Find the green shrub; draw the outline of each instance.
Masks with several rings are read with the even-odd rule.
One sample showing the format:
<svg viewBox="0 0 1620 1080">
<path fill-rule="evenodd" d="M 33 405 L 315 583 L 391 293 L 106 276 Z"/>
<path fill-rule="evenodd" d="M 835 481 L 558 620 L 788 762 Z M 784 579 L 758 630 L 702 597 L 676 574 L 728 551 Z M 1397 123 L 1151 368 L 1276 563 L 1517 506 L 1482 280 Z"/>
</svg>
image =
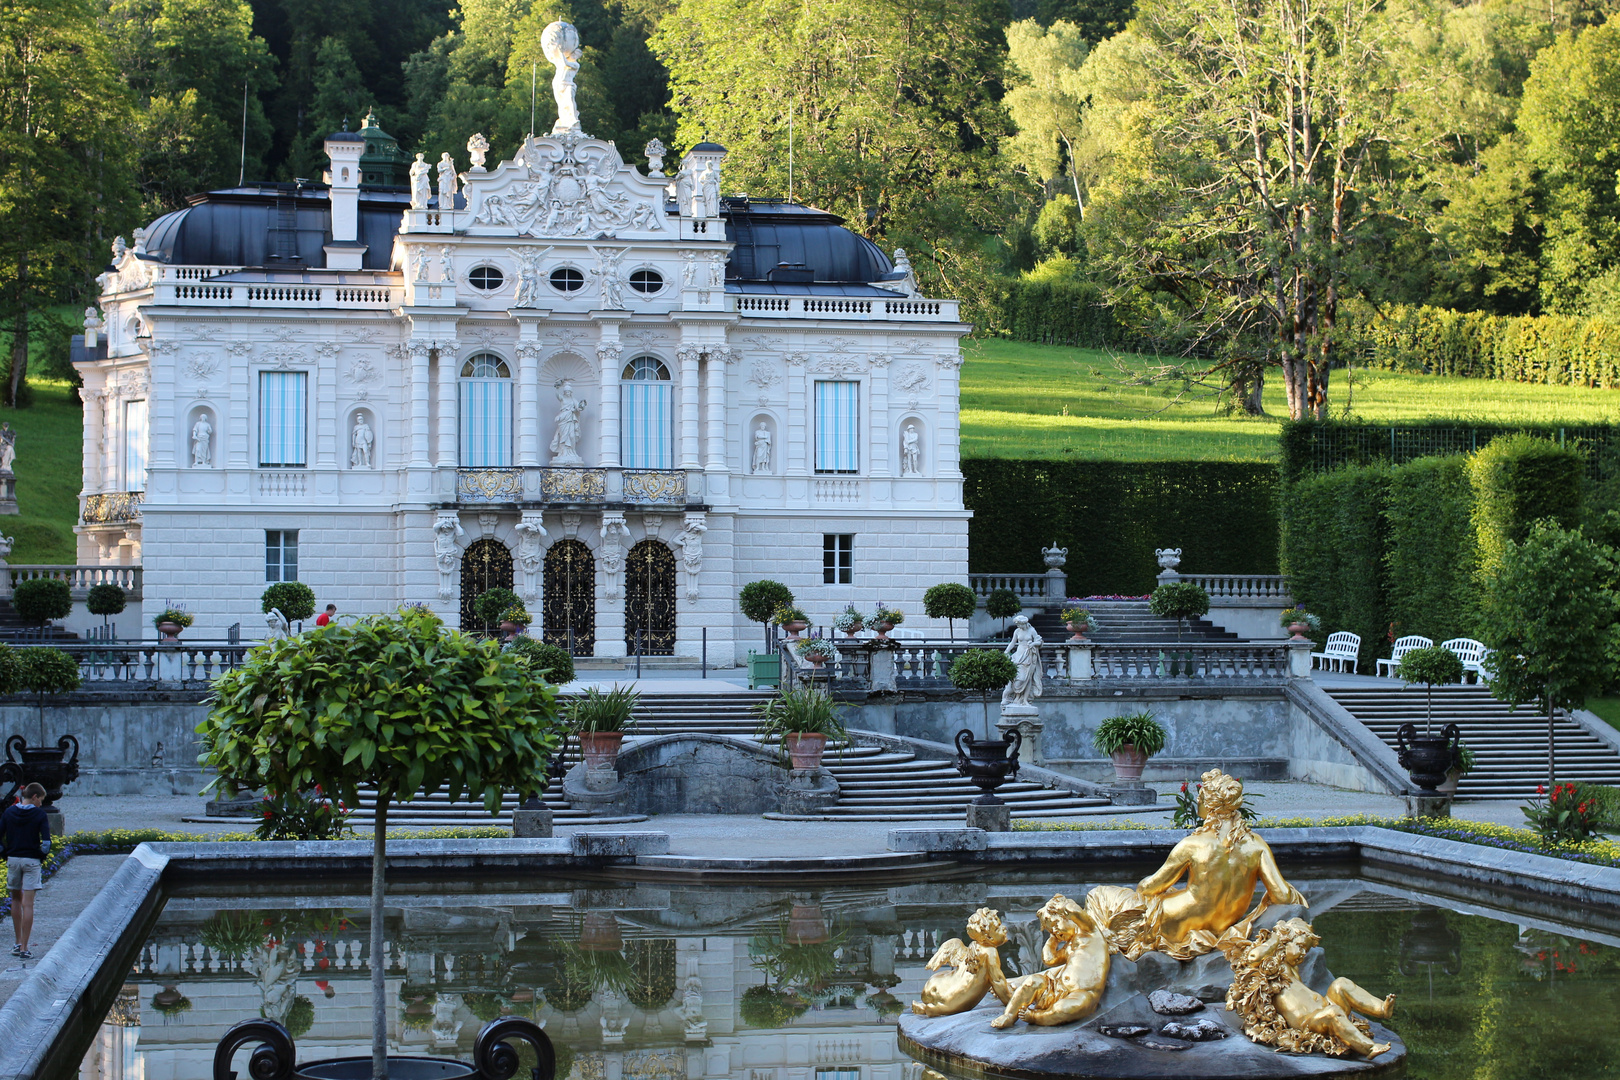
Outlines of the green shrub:
<svg viewBox="0 0 1620 1080">
<path fill-rule="evenodd" d="M 274 583 L 267 587 L 261 595 L 261 611 L 266 614 L 276 609 L 290 622 L 296 622 L 313 617 L 315 610 L 315 595 L 307 584 L 296 581 Z"/>
<path fill-rule="evenodd" d="M 1023 607 L 1022 602 L 1015 592 L 1009 589 L 995 589 L 986 598 L 986 612 L 990 617 L 1005 620 L 1019 613 Z"/>
<path fill-rule="evenodd" d="M 1586 782 L 1576 782 L 1579 801 L 1587 801 L 1596 807 L 1596 824 L 1599 829 L 1608 832 L 1620 831 L 1620 788 Z"/>
<path fill-rule="evenodd" d="M 255 838 L 262 840 L 325 840 L 338 839 L 352 832 L 347 820 L 352 811 L 338 806 L 317 790 L 313 792 L 284 794 L 273 797 L 268 795 L 261 800 L 260 808 L 261 820 L 255 828 Z"/>
<path fill-rule="evenodd" d="M 943 618 L 947 620 L 951 636 L 954 641 L 954 620 L 970 620 L 977 606 L 977 598 L 969 586 L 958 583 L 940 583 L 926 590 L 923 599 L 925 614 L 930 618 Z"/>
<path fill-rule="evenodd" d="M 1612 478 L 1620 488 L 1620 425 L 1602 424 L 1577 425 L 1479 422 L 1448 419 L 1414 420 L 1397 424 L 1307 419 L 1282 423 L 1280 431 L 1280 476 L 1286 485 L 1307 476 L 1351 465 L 1383 464 L 1402 465 L 1424 457 L 1472 454 L 1502 436 L 1518 433 L 1535 434 L 1579 451 L 1585 459 L 1589 480 Z"/>
<path fill-rule="evenodd" d="M 1438 645 L 1407 651 L 1397 666 L 1396 673 L 1407 685 L 1422 684 L 1426 687 L 1426 714 L 1425 735 L 1429 734 L 1432 727 L 1432 687 L 1461 681 L 1464 669 L 1460 658 L 1450 650 Z"/>
<path fill-rule="evenodd" d="M 13 588 L 12 604 L 18 615 L 26 621 L 44 625 L 50 620 L 65 618 L 72 613 L 72 599 L 70 587 L 66 581 L 53 578 L 36 578 L 19 583 Z"/>
<path fill-rule="evenodd" d="M 472 606 L 475 616 L 486 625 L 494 625 L 499 623 L 506 612 L 514 607 L 522 607 L 521 602 L 515 591 L 502 587 L 493 587 L 485 591 L 475 599 Z"/>
<path fill-rule="evenodd" d="M 1161 583 L 1152 593 L 1149 600 L 1150 611 L 1156 616 L 1176 619 L 1179 637 L 1183 620 L 1204 615 L 1209 611 L 1209 597 L 1207 591 L 1195 583 L 1182 581 Z"/>
<path fill-rule="evenodd" d="M 1611 388 L 1620 387 L 1620 324 L 1603 319 L 1567 315 L 1503 316 L 1426 307 L 1408 306 L 1381 309 L 1376 315 L 1361 309 L 1341 322 L 1345 349 L 1356 354 L 1359 364 L 1387 369 L 1530 383 Z"/>
<path fill-rule="evenodd" d="M 65 693 L 76 689 L 81 685 L 82 677 L 79 662 L 63 650 L 47 647 L 28 647 L 15 650 L 12 654 L 17 672 L 18 689 L 43 695 Z"/>
<path fill-rule="evenodd" d="M 1134 745 L 1138 751 L 1149 756 L 1155 755 L 1163 750 L 1167 742 L 1167 732 L 1150 710 L 1107 718 L 1098 728 L 1093 737 L 1093 743 L 1100 752 L 1111 755 L 1129 745 Z"/>
<path fill-rule="evenodd" d="M 1050 344 L 1093 347 L 1129 343 L 1129 336 L 1115 319 L 1112 309 L 1104 305 L 1102 295 L 1096 286 L 1088 282 L 1039 277 L 1032 279 L 1014 279 L 999 283 L 992 317 L 1014 339 Z"/>
<path fill-rule="evenodd" d="M 1385 562 L 1387 523 L 1384 513 L 1392 470 L 1381 463 L 1367 466 L 1351 466 L 1307 477 L 1289 485 L 1283 499 L 1283 572 L 1288 576 L 1290 591 L 1296 602 L 1318 616 L 1325 632 L 1350 631 L 1361 635 L 1360 667 L 1370 672 L 1376 659 L 1387 652 L 1388 608 Z"/>
<path fill-rule="evenodd" d="M 127 605 L 127 596 L 122 588 L 114 584 L 105 583 L 93 586 L 87 593 L 87 609 L 92 614 L 107 616 L 119 614 L 125 610 Z"/>
<path fill-rule="evenodd" d="M 547 680 L 558 686 L 574 681 L 575 673 L 574 660 L 564 648 L 527 636 L 520 636 L 508 645 L 507 649 L 527 661 L 533 670 L 544 673 Z"/>
<path fill-rule="evenodd" d="M 838 716 L 841 706 L 822 690 L 812 687 L 787 691 L 756 706 L 759 721 L 755 733 L 760 738 L 777 738 L 789 734 L 822 734 L 833 740 L 844 740 L 849 737 Z"/>
<path fill-rule="evenodd" d="M 794 597 L 790 589 L 782 583 L 772 580 L 761 580 L 747 583 L 739 592 L 739 606 L 746 618 L 757 623 L 768 623 L 778 607 L 794 605 Z"/>
<path fill-rule="evenodd" d="M 1580 525 L 1584 487 L 1585 463 L 1581 455 L 1550 440 L 1517 433 L 1496 439 L 1469 459 L 1468 472 L 1474 493 L 1473 518 L 1482 572 L 1489 575 L 1499 571 L 1508 544 L 1523 542 L 1535 520 L 1550 519 L 1566 530 Z"/>
<path fill-rule="evenodd" d="M 948 678 L 957 689 L 980 692 L 985 716 L 986 732 L 989 728 L 988 697 L 990 692 L 1001 690 L 1016 678 L 1018 672 L 1017 665 L 1005 653 L 989 649 L 971 649 L 958 656 L 948 670 Z"/>
<path fill-rule="evenodd" d="M 808 1010 L 810 1003 L 795 992 L 768 985 L 755 985 L 744 990 L 739 1001 L 739 1014 L 744 1023 L 751 1027 L 767 1029 L 780 1028 Z"/>
<path fill-rule="evenodd" d="M 1385 562 L 1388 614 L 1397 634 L 1417 631 L 1438 641 L 1460 636 L 1476 636 L 1478 618 L 1477 547 L 1471 518 L 1473 493 L 1464 456 L 1422 458 L 1391 470 L 1384 513 L 1387 524 Z"/>
<path fill-rule="evenodd" d="M 312 1000 L 304 995 L 296 995 L 288 1010 L 285 1024 L 288 1034 L 295 1040 L 301 1038 L 312 1028 L 314 1019 L 314 1006 Z"/>
</svg>

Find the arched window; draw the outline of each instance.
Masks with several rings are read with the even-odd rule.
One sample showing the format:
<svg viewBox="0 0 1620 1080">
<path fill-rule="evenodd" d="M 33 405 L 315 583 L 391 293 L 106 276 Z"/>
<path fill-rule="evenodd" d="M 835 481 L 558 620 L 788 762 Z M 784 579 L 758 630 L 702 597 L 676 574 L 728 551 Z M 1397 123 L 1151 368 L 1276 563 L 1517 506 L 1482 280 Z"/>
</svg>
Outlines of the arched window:
<svg viewBox="0 0 1620 1080">
<path fill-rule="evenodd" d="M 621 459 L 624 467 L 635 469 L 670 469 L 673 463 L 670 373 L 668 368 L 654 356 L 640 356 L 631 360 L 622 373 L 621 394 Z"/>
<path fill-rule="evenodd" d="M 460 385 L 460 464 L 464 467 L 503 467 L 512 465 L 512 381 L 507 363 L 492 353 L 480 353 L 468 359 L 462 366 Z"/>
</svg>

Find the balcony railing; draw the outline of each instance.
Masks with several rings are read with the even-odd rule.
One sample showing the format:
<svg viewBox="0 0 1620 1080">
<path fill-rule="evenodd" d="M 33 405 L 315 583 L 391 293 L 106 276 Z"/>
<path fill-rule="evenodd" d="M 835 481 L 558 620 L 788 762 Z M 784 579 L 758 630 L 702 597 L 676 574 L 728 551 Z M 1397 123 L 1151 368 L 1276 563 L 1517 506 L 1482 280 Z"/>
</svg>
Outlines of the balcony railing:
<svg viewBox="0 0 1620 1080">
<path fill-rule="evenodd" d="M 763 295 L 738 295 L 736 299 L 736 310 L 741 316 L 753 318 L 802 318 L 859 321 L 955 322 L 959 317 L 959 303 L 955 300 L 863 298 Z"/>
<path fill-rule="evenodd" d="M 40 579 L 62 580 L 68 583 L 73 599 L 83 601 L 92 587 L 104 584 L 116 585 L 124 590 L 128 599 L 139 602 L 142 597 L 142 568 L 138 566 L 111 566 L 47 564 L 18 564 L 6 567 L 7 575 L 3 580 L 8 592 L 24 581 Z"/>
<path fill-rule="evenodd" d="M 523 498 L 523 470 L 519 468 L 498 467 L 494 468 L 459 468 L 457 475 L 457 501 L 478 502 L 516 502 Z"/>
<path fill-rule="evenodd" d="M 85 525 L 140 521 L 140 505 L 144 497 L 144 492 L 110 492 L 83 496 L 81 518 Z"/>
<path fill-rule="evenodd" d="M 626 470 L 622 473 L 624 502 L 628 504 L 655 504 L 684 506 L 686 502 L 686 478 L 684 472 L 671 470 L 641 471 Z"/>
<path fill-rule="evenodd" d="M 601 469 L 575 468 L 545 468 L 540 470 L 540 494 L 542 500 L 553 502 L 594 503 L 604 502 L 606 498 L 606 471 Z"/>
</svg>

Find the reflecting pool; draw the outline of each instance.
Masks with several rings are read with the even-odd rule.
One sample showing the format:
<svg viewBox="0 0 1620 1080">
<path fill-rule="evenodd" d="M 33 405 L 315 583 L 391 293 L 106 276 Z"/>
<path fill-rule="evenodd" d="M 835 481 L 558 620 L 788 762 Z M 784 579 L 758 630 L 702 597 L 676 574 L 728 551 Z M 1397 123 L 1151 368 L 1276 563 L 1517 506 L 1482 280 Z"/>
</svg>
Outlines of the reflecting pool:
<svg viewBox="0 0 1620 1080">
<path fill-rule="evenodd" d="M 1094 884 L 1132 884 L 1139 873 L 1046 869 L 927 882 L 805 888 L 693 885 L 615 879 L 530 881 L 491 886 L 391 883 L 384 955 L 392 1052 L 467 1057 L 481 1023 L 502 1013 L 529 1016 L 544 1026 L 558 1050 L 558 1080 L 917 1080 L 921 1069 L 895 1047 L 894 1019 L 927 981 L 926 962 L 979 905 L 1001 910 L 1013 937 L 1001 952 L 1010 976 L 1038 965 L 1042 941 L 1034 912 L 1054 892 L 1078 895 Z M 1399 998 L 1392 1026 L 1410 1046 L 1407 1076 L 1423 1080 L 1497 1080 L 1620 1077 L 1620 938 L 1606 916 L 1503 899 L 1449 896 L 1435 884 L 1365 876 L 1353 867 L 1288 871 L 1307 897 L 1333 973 Z M 170 894 L 77 1073 L 84 1080 L 206 1080 L 216 1044 L 231 1023 L 261 1016 L 280 1020 L 296 1037 L 300 1060 L 367 1053 L 370 1029 L 368 926 L 363 882 L 286 890 L 216 888 Z"/>
</svg>

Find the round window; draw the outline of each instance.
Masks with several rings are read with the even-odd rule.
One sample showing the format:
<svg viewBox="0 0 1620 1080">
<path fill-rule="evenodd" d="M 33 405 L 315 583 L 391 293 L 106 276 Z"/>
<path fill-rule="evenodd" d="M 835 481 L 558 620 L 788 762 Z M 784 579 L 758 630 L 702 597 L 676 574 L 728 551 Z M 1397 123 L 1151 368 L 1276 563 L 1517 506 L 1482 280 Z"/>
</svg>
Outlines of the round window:
<svg viewBox="0 0 1620 1080">
<path fill-rule="evenodd" d="M 648 269 L 640 269 L 632 272 L 629 277 L 629 283 L 632 289 L 643 294 L 653 294 L 658 292 L 662 289 L 664 281 L 661 275 L 657 271 Z"/>
<path fill-rule="evenodd" d="M 504 277 L 501 271 L 493 266 L 483 265 L 473 268 L 468 274 L 468 282 L 473 288 L 483 291 L 491 291 L 498 290 L 504 282 Z"/>
<path fill-rule="evenodd" d="M 569 293 L 580 290 L 584 285 L 584 276 L 580 270 L 570 267 L 559 267 L 551 272 L 549 279 L 551 286 L 562 292 Z"/>
</svg>

